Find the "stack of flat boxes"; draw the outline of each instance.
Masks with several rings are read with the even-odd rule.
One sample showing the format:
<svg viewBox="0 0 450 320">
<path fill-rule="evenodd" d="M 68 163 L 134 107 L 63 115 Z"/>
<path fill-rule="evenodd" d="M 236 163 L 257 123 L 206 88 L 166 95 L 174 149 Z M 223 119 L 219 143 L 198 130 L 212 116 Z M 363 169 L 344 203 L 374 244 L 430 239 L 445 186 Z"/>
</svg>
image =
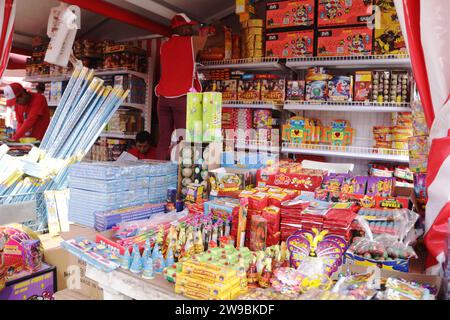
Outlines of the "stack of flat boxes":
<svg viewBox="0 0 450 320">
<path fill-rule="evenodd" d="M 158 203 L 165 202 L 168 188 L 177 186 L 177 166 L 169 162 L 148 161 L 150 162 L 83 162 L 72 166 L 69 175 L 70 200 L 69 205 L 69 220 L 88 227 L 95 227 L 95 212 L 110 210 L 148 203 Z"/>
</svg>

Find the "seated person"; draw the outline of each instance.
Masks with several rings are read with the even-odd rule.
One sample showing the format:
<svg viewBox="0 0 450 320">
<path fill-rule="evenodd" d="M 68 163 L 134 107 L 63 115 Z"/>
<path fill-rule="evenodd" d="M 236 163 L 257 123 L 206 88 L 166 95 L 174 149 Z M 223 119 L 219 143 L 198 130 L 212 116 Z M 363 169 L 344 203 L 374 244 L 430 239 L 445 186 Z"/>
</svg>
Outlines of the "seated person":
<svg viewBox="0 0 450 320">
<path fill-rule="evenodd" d="M 135 145 L 136 146 L 131 149 L 127 151 L 127 152 L 131 154 L 140 160 L 147 159 L 157 159 L 156 154 L 156 150 L 155 148 L 151 146 L 151 136 L 149 132 L 145 131 L 140 131 L 136 136 Z"/>
</svg>

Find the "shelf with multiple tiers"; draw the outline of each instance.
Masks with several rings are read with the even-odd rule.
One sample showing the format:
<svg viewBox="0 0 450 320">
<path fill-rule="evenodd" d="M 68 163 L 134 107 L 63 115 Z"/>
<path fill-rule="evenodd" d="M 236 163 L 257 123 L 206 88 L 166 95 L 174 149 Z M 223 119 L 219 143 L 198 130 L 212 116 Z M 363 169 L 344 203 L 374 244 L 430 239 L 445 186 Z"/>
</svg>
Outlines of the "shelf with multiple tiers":
<svg viewBox="0 0 450 320">
<path fill-rule="evenodd" d="M 332 156 L 346 158 L 350 158 L 372 160 L 388 161 L 402 163 L 409 163 L 409 155 L 407 150 L 386 149 L 355 146 L 338 146 L 314 144 L 303 144 L 283 143 L 281 150 L 282 153 L 293 154 L 304 154 L 313 155 Z"/>
<path fill-rule="evenodd" d="M 278 110 L 282 110 L 282 104 L 278 104 L 270 102 L 258 101 L 223 101 L 222 107 L 225 108 L 229 108 L 260 109 Z"/>
<path fill-rule="evenodd" d="M 286 62 L 287 67 L 294 70 L 310 68 L 311 67 L 317 67 L 350 68 L 362 68 L 366 69 L 371 68 L 411 68 L 411 63 L 408 55 L 403 54 L 401 55 L 379 55 L 357 56 L 347 56 L 325 57 L 308 57 L 288 58 Z"/>
<path fill-rule="evenodd" d="M 266 58 L 257 58 L 239 59 L 235 59 L 216 61 L 209 61 L 199 62 L 197 65 L 197 70 L 203 70 L 226 69 L 254 70 L 267 70 L 279 70 L 284 71 L 286 68 L 283 61 L 281 59 L 272 57 Z"/>
<path fill-rule="evenodd" d="M 301 111 L 305 110 L 312 111 L 337 111 L 352 112 L 369 112 L 373 113 L 388 112 L 411 112 L 410 103 L 389 103 L 367 102 L 335 102 L 325 101 L 321 102 L 299 101 L 286 101 L 283 108 L 284 110 L 293 111 Z"/>
</svg>

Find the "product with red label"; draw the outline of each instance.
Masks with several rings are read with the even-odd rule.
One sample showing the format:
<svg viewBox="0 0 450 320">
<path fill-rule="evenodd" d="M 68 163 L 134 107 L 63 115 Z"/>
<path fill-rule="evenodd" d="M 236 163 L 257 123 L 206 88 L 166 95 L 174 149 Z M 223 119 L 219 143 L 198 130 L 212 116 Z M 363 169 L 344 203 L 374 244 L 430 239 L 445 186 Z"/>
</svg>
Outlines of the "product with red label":
<svg viewBox="0 0 450 320">
<path fill-rule="evenodd" d="M 250 239 L 249 246 L 250 250 L 255 251 L 265 250 L 266 246 L 267 236 L 267 220 L 263 217 L 258 215 L 254 215 L 251 217 L 250 232 Z"/>
<path fill-rule="evenodd" d="M 372 55 L 372 47 L 373 29 L 366 27 L 344 27 L 342 28 L 319 30 L 317 40 L 317 56 L 347 56 Z"/>
<path fill-rule="evenodd" d="M 309 57 L 313 56 L 314 50 L 314 30 L 305 30 L 303 31 L 292 31 L 284 32 L 270 33 L 266 35 L 266 57 L 292 58 L 295 57 Z"/>
<path fill-rule="evenodd" d="M 285 100 L 285 79 L 277 79 L 273 78 L 271 79 L 265 79 L 261 80 L 261 100 L 267 102 L 275 102 L 273 103 L 282 102 Z"/>
<path fill-rule="evenodd" d="M 367 102 L 371 101 L 372 89 L 372 72 L 370 71 L 357 71 L 355 72 L 354 95 L 354 101 L 363 102 Z"/>
<path fill-rule="evenodd" d="M 318 0 L 318 27 L 325 27 L 347 25 L 364 24 L 371 23 L 372 15 L 372 0 Z"/>
<path fill-rule="evenodd" d="M 250 79 L 246 80 L 239 80 L 238 87 L 238 100 L 241 101 L 259 101 L 260 99 L 260 89 L 261 83 L 259 79 Z"/>
<path fill-rule="evenodd" d="M 312 192 L 316 189 L 322 185 L 323 174 L 314 174 L 292 173 L 282 173 L 279 171 L 271 172 L 265 168 L 258 170 L 257 175 L 257 186 L 276 186 L 289 189 L 294 189 L 302 191 L 307 191 Z"/>
<path fill-rule="evenodd" d="M 236 101 L 237 99 L 237 80 L 221 80 L 216 82 L 216 90 L 214 91 L 221 92 L 222 94 L 222 100 L 225 101 Z"/>
<path fill-rule="evenodd" d="M 266 219 L 267 223 L 267 236 L 266 245 L 269 246 L 276 245 L 279 243 L 281 234 L 280 231 L 280 208 L 274 206 L 270 206 L 265 208 L 262 212 L 262 217 Z"/>
<path fill-rule="evenodd" d="M 302 26 L 312 26 L 314 23 L 314 14 L 315 0 L 293 0 L 289 1 L 268 2 L 266 5 L 266 28 L 271 29 Z"/>
</svg>

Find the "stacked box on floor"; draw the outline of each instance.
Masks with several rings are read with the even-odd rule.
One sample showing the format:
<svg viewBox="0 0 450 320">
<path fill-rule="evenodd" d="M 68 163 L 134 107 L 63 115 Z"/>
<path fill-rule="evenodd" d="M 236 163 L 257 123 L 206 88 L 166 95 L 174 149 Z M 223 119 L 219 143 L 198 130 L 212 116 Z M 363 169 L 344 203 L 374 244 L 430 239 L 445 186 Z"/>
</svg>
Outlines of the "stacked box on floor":
<svg viewBox="0 0 450 320">
<path fill-rule="evenodd" d="M 69 175 L 69 186 L 71 194 L 69 205 L 70 217 L 71 221 L 93 228 L 95 224 L 95 212 L 105 211 L 149 203 L 160 203 L 165 202 L 166 191 L 170 187 L 177 187 L 177 166 L 169 162 L 147 161 L 145 162 L 124 162 L 120 163 L 106 162 L 84 162 L 72 166 Z"/>
</svg>

